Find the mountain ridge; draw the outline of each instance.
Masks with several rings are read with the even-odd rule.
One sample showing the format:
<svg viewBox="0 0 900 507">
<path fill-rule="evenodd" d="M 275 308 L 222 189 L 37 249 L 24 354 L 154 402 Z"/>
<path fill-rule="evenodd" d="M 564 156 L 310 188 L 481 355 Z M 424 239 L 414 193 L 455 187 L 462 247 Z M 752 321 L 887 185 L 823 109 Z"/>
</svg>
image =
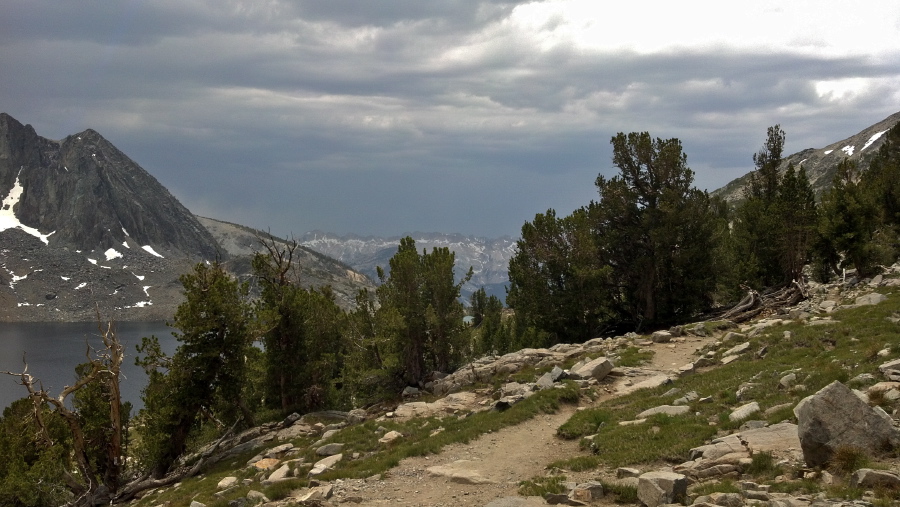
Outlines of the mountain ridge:
<svg viewBox="0 0 900 507">
<path fill-rule="evenodd" d="M 798 169 L 802 166 L 805 170 L 815 195 L 819 198 L 825 190 L 829 188 L 838 164 L 846 158 L 856 162 L 860 171 L 865 171 L 885 139 L 883 135 L 891 128 L 900 122 L 900 111 L 861 130 L 857 133 L 839 141 L 833 142 L 821 148 L 807 148 L 800 151 L 783 157 L 782 162 L 778 168 L 779 174 L 784 174 L 791 163 Z M 721 197 L 732 204 L 743 200 L 743 191 L 748 183 L 753 170 L 727 183 L 725 186 L 710 192 L 711 195 Z"/>
<path fill-rule="evenodd" d="M 401 238 L 408 236 L 415 240 L 417 248 L 428 250 L 435 248 L 446 247 L 455 252 L 456 258 L 455 274 L 458 280 L 464 276 L 470 265 L 473 269 L 473 278 L 460 290 L 465 300 L 475 291 L 483 287 L 487 293 L 504 300 L 508 276 L 507 272 L 509 260 L 515 253 L 516 240 L 508 236 L 493 238 L 455 233 L 450 234 L 414 232 L 401 236 L 382 237 L 378 236 L 340 235 L 319 231 L 311 231 L 302 235 L 299 240 L 302 245 L 344 262 L 377 281 L 377 266 L 389 272 L 389 260 L 397 250 Z"/>
</svg>

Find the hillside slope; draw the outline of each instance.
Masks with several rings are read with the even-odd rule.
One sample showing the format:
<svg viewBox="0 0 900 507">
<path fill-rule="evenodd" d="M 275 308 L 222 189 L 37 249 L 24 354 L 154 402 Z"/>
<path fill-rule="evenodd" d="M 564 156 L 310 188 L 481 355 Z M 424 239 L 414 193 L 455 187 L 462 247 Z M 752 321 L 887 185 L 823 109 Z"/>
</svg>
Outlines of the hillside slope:
<svg viewBox="0 0 900 507">
<path fill-rule="evenodd" d="M 900 121 L 900 111 L 870 126 L 851 136 L 821 148 L 809 148 L 784 157 L 778 171 L 784 173 L 791 163 L 797 168 L 802 166 L 805 170 L 815 194 L 819 196 L 829 187 L 836 171 L 837 165 L 843 160 L 848 159 L 857 163 L 861 170 L 867 169 L 871 159 L 884 142 L 883 135 Z M 720 196 L 731 203 L 743 200 L 743 190 L 748 184 L 751 172 L 730 182 L 723 187 L 712 192 L 712 195 Z"/>
</svg>

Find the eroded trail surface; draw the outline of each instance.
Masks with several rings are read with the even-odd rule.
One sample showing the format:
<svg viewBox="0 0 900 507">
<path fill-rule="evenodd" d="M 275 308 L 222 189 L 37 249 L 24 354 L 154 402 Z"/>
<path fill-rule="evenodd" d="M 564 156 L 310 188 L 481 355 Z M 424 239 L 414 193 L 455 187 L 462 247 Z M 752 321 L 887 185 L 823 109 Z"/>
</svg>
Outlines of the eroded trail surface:
<svg viewBox="0 0 900 507">
<path fill-rule="evenodd" d="M 540 416 L 515 426 L 484 435 L 468 444 L 455 444 L 444 448 L 440 454 L 426 457 L 408 458 L 387 473 L 385 479 L 347 480 L 337 487 L 338 501 L 351 502 L 365 506 L 397 505 L 412 506 L 449 506 L 468 505 L 483 506 L 499 498 L 517 496 L 519 482 L 545 474 L 548 463 L 580 454 L 578 442 L 560 439 L 556 435 L 557 428 L 569 419 L 577 408 L 565 405 L 558 413 Z M 715 339 L 690 337 L 679 343 L 647 345 L 655 352 L 652 362 L 645 366 L 646 377 L 672 370 L 693 360 L 696 351 Z M 625 388 L 625 384 L 640 381 L 642 376 L 603 382 L 600 392 L 605 394 L 594 402 L 582 398 L 582 403 L 596 404 L 615 395 L 616 391 Z M 431 475 L 426 470 L 436 466 L 447 466 L 468 479 Z M 579 474 L 566 473 L 569 480 L 588 480 L 597 475 L 590 472 Z M 542 501 L 537 501 L 534 505 L 547 505 Z M 459 481 L 478 482 L 474 484 Z"/>
</svg>

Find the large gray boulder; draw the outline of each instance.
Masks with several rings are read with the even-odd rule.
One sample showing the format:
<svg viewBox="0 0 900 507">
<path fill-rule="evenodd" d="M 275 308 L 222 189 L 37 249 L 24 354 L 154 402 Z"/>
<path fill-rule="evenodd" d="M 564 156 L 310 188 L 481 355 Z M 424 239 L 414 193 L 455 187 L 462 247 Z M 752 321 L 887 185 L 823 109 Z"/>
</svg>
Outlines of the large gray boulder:
<svg viewBox="0 0 900 507">
<path fill-rule="evenodd" d="M 638 498 L 642 503 L 648 507 L 655 507 L 665 504 L 675 503 L 685 498 L 687 493 L 688 482 L 686 476 L 677 473 L 665 471 L 655 471 L 642 474 L 639 478 L 637 492 Z"/>
<path fill-rule="evenodd" d="M 585 364 L 577 369 L 570 372 L 570 377 L 577 380 L 586 380 L 590 378 L 601 380 L 606 377 L 613 368 L 613 364 L 605 357 L 599 357 Z"/>
<path fill-rule="evenodd" d="M 894 472 L 883 470 L 876 470 L 864 468 L 856 471 L 851 475 L 850 482 L 850 486 L 854 488 L 866 488 L 870 489 L 883 488 L 891 490 L 896 490 L 900 489 L 900 476 Z"/>
<path fill-rule="evenodd" d="M 835 381 L 818 392 L 802 400 L 794 409 L 794 413 L 798 420 L 798 433 L 804 458 L 807 464 L 814 467 L 826 464 L 839 447 L 851 447 L 876 455 L 887 449 L 900 446 L 900 431 L 893 426 L 891 418 L 879 407 L 870 407 L 842 383 Z"/>
</svg>

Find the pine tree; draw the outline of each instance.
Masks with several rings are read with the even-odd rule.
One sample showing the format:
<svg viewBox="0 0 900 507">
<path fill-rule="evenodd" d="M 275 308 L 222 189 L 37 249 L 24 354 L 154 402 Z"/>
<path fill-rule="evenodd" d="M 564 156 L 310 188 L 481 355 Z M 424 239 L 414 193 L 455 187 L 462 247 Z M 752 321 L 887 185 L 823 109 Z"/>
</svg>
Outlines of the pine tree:
<svg viewBox="0 0 900 507">
<path fill-rule="evenodd" d="M 247 299 L 248 287 L 231 278 L 218 261 L 210 264 L 198 263 L 192 272 L 179 277 L 184 288 L 185 300 L 176 310 L 173 326 L 179 331 L 173 333 L 180 345 L 171 359 L 163 354 L 155 337 L 145 338 L 138 350 L 145 356 L 138 361 L 148 372 L 149 382 L 142 395 L 145 406 L 140 415 L 144 427 L 141 434 L 145 460 L 152 466 L 154 477 L 162 477 L 185 451 L 191 434 L 203 417 L 231 423 L 241 416 L 247 425 L 253 425 L 252 415 L 242 396 L 247 349 L 252 346 L 251 321 L 251 308 Z"/>
<path fill-rule="evenodd" d="M 466 329 L 463 322 L 464 310 L 459 300 L 461 286 L 472 277 L 471 267 L 461 281 L 454 283 L 455 254 L 447 248 L 434 248 L 431 253 L 424 251 L 420 255 L 411 236 L 401 239 L 397 252 L 389 261 L 390 273 L 386 274 L 379 266 L 378 271 L 382 284 L 376 291 L 379 306 L 377 313 L 390 316 L 389 320 L 394 323 L 393 330 L 392 347 L 399 356 L 399 373 L 407 384 L 414 385 L 422 381 L 431 369 L 447 372 L 460 365 L 463 359 L 470 351 Z"/>
<path fill-rule="evenodd" d="M 559 219 L 551 208 L 545 213 L 536 215 L 534 220 L 523 225 L 515 255 L 511 258 L 508 269 L 510 282 L 507 297 L 507 305 L 515 311 L 516 319 L 517 343 L 529 346 L 545 346 L 565 340 L 585 340 L 595 336 L 604 326 L 609 324 L 611 298 L 609 277 L 611 269 L 599 255 L 592 234 L 589 209 L 580 209 L 565 217 Z M 533 328 L 548 332 L 549 343 L 543 343 L 539 334 L 528 330 Z M 531 338 L 525 338 L 525 332 L 532 334 Z"/>
<path fill-rule="evenodd" d="M 816 252 L 820 262 L 828 267 L 828 271 L 836 272 L 848 265 L 856 268 L 860 276 L 868 276 L 874 274 L 878 256 L 876 246 L 873 240 L 877 225 L 877 210 L 869 195 L 864 190 L 860 183 L 858 169 L 855 162 L 845 159 L 839 164 L 830 189 L 823 195 L 819 223 L 819 240 Z M 838 262 L 842 254 L 845 259 L 839 267 Z"/>
<path fill-rule="evenodd" d="M 333 401 L 333 380 L 339 376 L 344 315 L 334 300 L 334 295 L 330 288 L 308 289 L 301 287 L 293 255 L 299 246 L 294 240 L 281 245 L 273 240 L 261 240 L 267 251 L 256 254 L 252 263 L 261 291 L 257 311 L 265 346 L 266 370 L 269 405 L 278 407 L 283 413 L 321 409 Z"/>
</svg>

